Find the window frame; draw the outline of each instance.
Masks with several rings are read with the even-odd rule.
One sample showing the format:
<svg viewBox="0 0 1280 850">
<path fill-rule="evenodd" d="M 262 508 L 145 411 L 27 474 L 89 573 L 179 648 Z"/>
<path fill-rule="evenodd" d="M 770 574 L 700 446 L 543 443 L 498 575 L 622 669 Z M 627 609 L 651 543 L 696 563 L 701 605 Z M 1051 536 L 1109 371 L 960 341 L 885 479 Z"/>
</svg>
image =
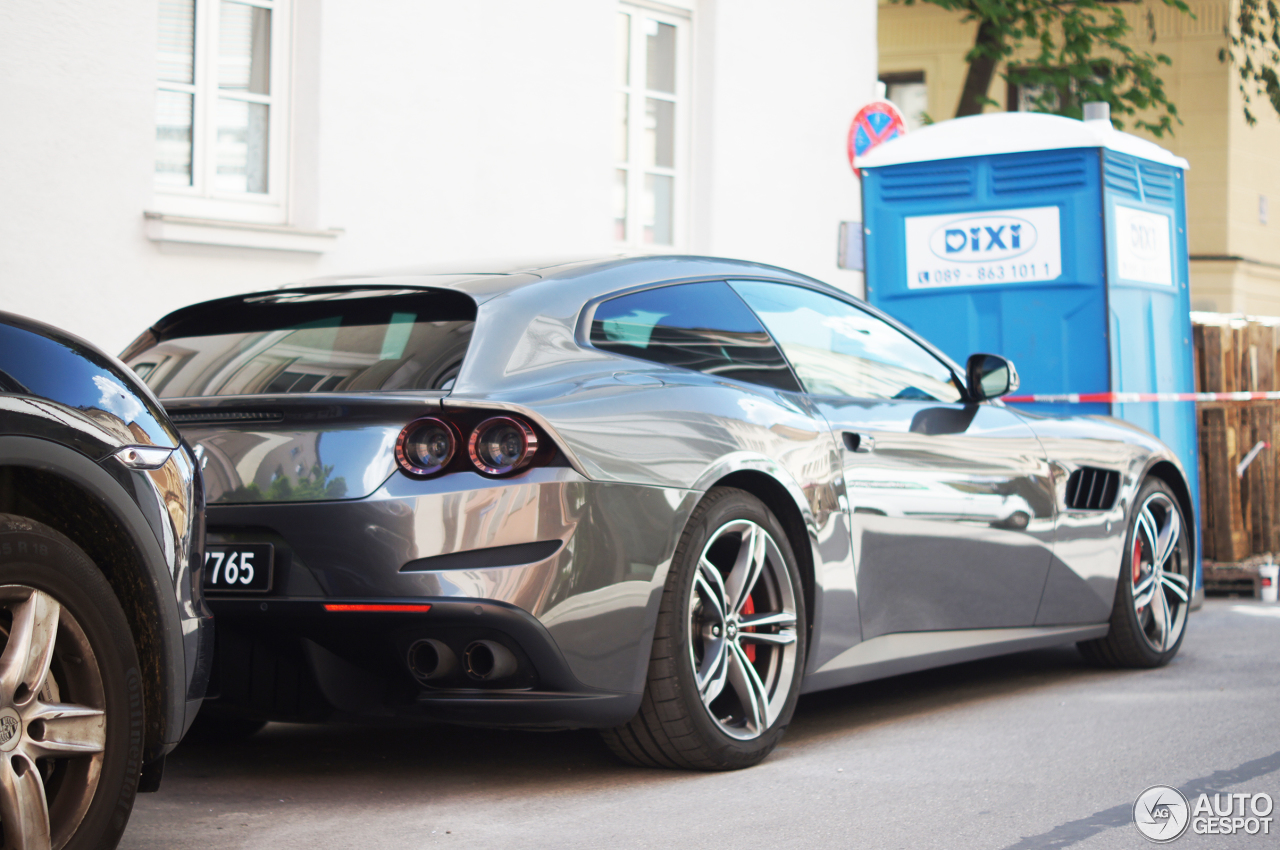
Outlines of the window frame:
<svg viewBox="0 0 1280 850">
<path fill-rule="evenodd" d="M 582 348 L 611 357 L 622 357 L 662 369 L 677 369 L 684 372 L 712 377 L 700 372 L 597 347 L 591 342 L 590 335 L 597 308 L 604 302 L 643 291 L 693 283 L 724 282 L 733 290 L 732 281 L 755 282 L 802 288 L 834 299 L 860 310 L 900 332 L 949 370 L 961 391 L 961 399 L 957 402 L 932 402 L 936 404 L 967 404 L 995 402 L 999 400 L 974 401 L 968 386 L 966 372 L 939 349 L 899 321 L 875 307 L 833 287 L 801 281 L 747 274 L 718 274 L 649 282 L 608 292 L 588 299 L 581 308 L 574 334 L 576 343 Z M 802 394 L 816 398 L 858 399 L 894 403 L 921 403 L 908 399 L 887 399 L 820 394 L 807 391 L 785 350 L 749 303 L 734 290 L 735 295 L 756 318 L 782 356 Z M 791 392 L 764 385 L 731 378 L 715 378 L 719 380 L 730 380 L 763 390 L 779 392 Z"/>
<path fill-rule="evenodd" d="M 644 3 L 620 0 L 614 14 L 630 16 L 628 51 L 628 84 L 614 81 L 614 96 L 627 95 L 627 156 L 625 160 L 614 159 L 612 186 L 616 192 L 616 175 L 621 169 L 627 172 L 624 229 L 622 239 L 614 238 L 615 246 L 652 252 L 678 252 L 686 246 L 688 229 L 689 167 L 691 149 L 692 50 L 693 46 L 692 15 L 673 9 L 658 10 Z M 674 93 L 650 91 L 646 84 L 646 37 L 640 22 L 647 18 L 676 27 Z M 674 103 L 673 167 L 645 166 L 642 159 L 645 125 L 646 101 L 649 97 Z M 645 174 L 669 176 L 673 182 L 671 221 L 671 244 L 644 242 L 642 218 Z M 616 196 L 611 219 L 616 222 Z M 616 150 L 619 127 L 614 124 Z"/>
<path fill-rule="evenodd" d="M 1076 101 L 1076 86 L 1073 80 L 1064 87 L 1054 87 L 1047 84 L 1037 85 L 1022 83 L 1009 79 L 1011 75 L 1015 77 L 1026 70 L 1034 70 L 1029 67 L 1009 64 L 1002 75 L 1006 86 L 1005 111 L 1013 113 L 1038 113 L 1036 99 L 1050 92 L 1055 109 L 1061 108 L 1062 104 Z M 1021 109 L 1025 97 L 1028 109 Z M 1059 72 L 1064 69 L 1056 68 Z"/>
<path fill-rule="evenodd" d="M 169 215 L 260 224 L 285 224 L 288 219 L 289 157 L 291 130 L 293 15 L 292 0 L 224 0 L 239 5 L 269 9 L 271 13 L 268 95 L 220 89 L 218 85 L 218 27 L 222 0 L 195 0 L 193 47 L 193 83 L 179 83 L 161 80 L 156 74 L 156 92 L 180 92 L 193 96 L 192 125 L 192 178 L 190 186 L 168 186 L 153 181 L 154 205 L 158 212 Z M 268 105 L 267 154 L 267 193 L 227 192 L 215 189 L 217 161 L 217 107 L 220 98 Z"/>
<path fill-rule="evenodd" d="M 899 108 L 908 124 L 908 130 L 918 129 L 922 124 L 915 121 L 914 116 L 907 115 L 902 105 L 890 95 L 889 89 L 896 85 L 908 85 L 917 84 L 925 87 L 926 108 L 922 110 L 922 114 L 928 114 L 929 85 L 926 70 L 916 70 L 883 72 L 878 74 L 878 82 L 884 86 L 884 98 Z"/>
<path fill-rule="evenodd" d="M 840 291 L 796 281 L 790 281 L 744 275 L 722 278 L 732 287 L 734 281 L 764 283 L 806 289 L 817 294 L 826 296 L 859 310 L 899 332 L 950 371 L 953 379 L 960 390 L 960 400 L 953 402 L 937 400 L 930 404 L 976 404 L 968 387 L 966 372 L 941 351 L 897 320 L 880 310 Z M 787 354 L 785 349 L 753 307 L 743 298 L 743 302 L 756 316 L 788 364 L 803 394 L 815 398 L 850 399 L 894 403 L 922 403 L 918 400 L 886 398 L 819 393 L 808 390 Z"/>
<path fill-rule="evenodd" d="M 755 312 L 730 286 L 728 288 L 757 322 L 768 337 L 786 366 L 799 390 L 786 390 L 729 376 L 715 375 L 686 367 L 670 364 L 596 346 L 591 340 L 591 330 L 597 310 L 603 303 L 642 292 L 690 284 L 723 283 L 728 285 L 730 280 L 750 279 L 746 276 L 727 277 L 723 275 L 714 275 L 647 283 L 614 291 L 591 298 L 582 308 L 575 332 L 575 340 L 580 347 L 610 357 L 620 357 L 642 363 L 651 368 L 678 370 L 685 373 L 702 376 L 714 381 L 728 381 L 751 387 L 761 391 L 775 392 L 804 393 L 803 385 L 782 348 Z"/>
</svg>

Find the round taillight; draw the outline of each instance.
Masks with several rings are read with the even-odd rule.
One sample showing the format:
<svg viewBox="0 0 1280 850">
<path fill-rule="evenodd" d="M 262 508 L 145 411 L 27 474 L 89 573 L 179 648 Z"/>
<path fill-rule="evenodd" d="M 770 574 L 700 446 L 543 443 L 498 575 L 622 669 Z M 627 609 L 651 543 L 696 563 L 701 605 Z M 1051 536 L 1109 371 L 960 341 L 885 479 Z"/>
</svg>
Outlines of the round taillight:
<svg viewBox="0 0 1280 850">
<path fill-rule="evenodd" d="M 430 475 L 441 471 L 452 459 L 457 447 L 453 429 L 444 421 L 433 417 L 427 417 L 410 422 L 401 432 L 397 440 L 395 452 L 397 461 L 405 471 L 418 475 Z"/>
<path fill-rule="evenodd" d="M 469 443 L 469 454 L 474 465 L 482 472 L 495 475 L 510 473 L 523 467 L 531 461 L 538 448 L 538 440 L 536 434 L 528 425 L 516 418 L 500 416 L 484 420 L 472 432 Z"/>
</svg>

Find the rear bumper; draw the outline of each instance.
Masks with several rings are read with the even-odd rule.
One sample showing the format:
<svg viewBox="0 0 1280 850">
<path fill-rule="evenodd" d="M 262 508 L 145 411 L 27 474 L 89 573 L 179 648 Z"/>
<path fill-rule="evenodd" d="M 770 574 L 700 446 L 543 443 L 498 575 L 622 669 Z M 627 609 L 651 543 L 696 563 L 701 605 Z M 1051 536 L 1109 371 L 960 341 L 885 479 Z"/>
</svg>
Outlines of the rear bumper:
<svg viewBox="0 0 1280 850">
<path fill-rule="evenodd" d="M 514 606 L 492 600 L 442 597 L 289 599 L 271 598 L 210 600 L 219 626 L 213 690 L 219 695 L 208 704 L 216 712 L 269 720 L 314 721 L 329 719 L 408 718 L 490 726 L 558 728 L 611 727 L 624 723 L 638 710 L 641 694 L 590 688 L 576 678 L 549 632 L 535 617 Z M 497 683 L 474 682 L 461 672 L 424 685 L 410 673 L 407 653 L 416 640 L 439 640 L 461 657 L 467 646 L 478 640 L 491 640 L 508 648 L 518 658 L 519 672 Z M 329 610 L 333 606 L 430 606 L 428 611 L 363 611 Z"/>
<path fill-rule="evenodd" d="M 567 467 L 543 467 L 509 479 L 492 479 L 466 472 L 420 481 L 396 473 L 368 498 L 347 501 L 211 505 L 208 510 L 209 544 L 270 543 L 275 547 L 275 578 L 270 593 L 238 601 L 212 593 L 206 597 L 217 615 L 220 632 L 244 612 L 266 603 L 266 618 L 283 634 L 305 620 L 286 613 L 291 601 L 357 599 L 391 602 L 424 599 L 440 601 L 484 600 L 520 611 L 545 634 L 574 681 L 590 691 L 635 694 L 643 688 L 657 608 L 676 540 L 698 497 L 691 491 L 589 481 Z M 296 634 L 323 644 L 314 634 Z"/>
</svg>

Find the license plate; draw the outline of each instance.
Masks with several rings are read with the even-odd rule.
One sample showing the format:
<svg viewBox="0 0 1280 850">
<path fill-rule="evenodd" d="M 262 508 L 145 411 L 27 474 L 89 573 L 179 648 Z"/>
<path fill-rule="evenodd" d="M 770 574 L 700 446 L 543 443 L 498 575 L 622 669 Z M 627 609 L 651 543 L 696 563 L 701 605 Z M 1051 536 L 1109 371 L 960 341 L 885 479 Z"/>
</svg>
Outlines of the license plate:
<svg viewBox="0 0 1280 850">
<path fill-rule="evenodd" d="M 236 545 L 206 545 L 203 587 L 207 591 L 266 592 L 272 588 L 273 544 L 240 544 Z"/>
</svg>

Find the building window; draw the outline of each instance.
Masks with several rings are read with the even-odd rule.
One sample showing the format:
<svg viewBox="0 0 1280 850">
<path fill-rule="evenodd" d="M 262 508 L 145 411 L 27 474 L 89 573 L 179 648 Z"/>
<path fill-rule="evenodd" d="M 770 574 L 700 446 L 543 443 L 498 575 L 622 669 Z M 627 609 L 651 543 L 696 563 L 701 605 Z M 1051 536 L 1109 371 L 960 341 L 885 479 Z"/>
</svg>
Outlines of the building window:
<svg viewBox="0 0 1280 850">
<path fill-rule="evenodd" d="M 617 17 L 617 84 L 614 213 L 615 238 L 619 243 L 643 247 L 675 246 L 680 240 L 683 199 L 686 190 L 688 67 L 689 19 L 624 4 Z"/>
<path fill-rule="evenodd" d="M 284 222 L 287 136 L 288 0 L 160 0 L 157 91 L 155 183 L 158 207 L 165 213 L 268 223 Z"/>
<path fill-rule="evenodd" d="M 885 88 L 885 98 L 893 103 L 901 112 L 909 130 L 914 130 L 926 124 L 928 120 L 928 90 L 923 70 L 911 72 L 889 73 L 880 75 L 879 79 Z"/>
<path fill-rule="evenodd" d="M 1060 109 L 1061 104 L 1070 100 L 1072 96 L 1072 87 L 1069 83 L 1065 88 L 1059 89 L 1047 84 L 1033 84 L 1022 81 L 1028 70 L 1020 67 L 1010 66 L 1006 73 L 1006 112 L 1042 112 L 1053 113 Z M 1044 71 L 1034 71 L 1039 76 L 1044 76 Z"/>
</svg>

